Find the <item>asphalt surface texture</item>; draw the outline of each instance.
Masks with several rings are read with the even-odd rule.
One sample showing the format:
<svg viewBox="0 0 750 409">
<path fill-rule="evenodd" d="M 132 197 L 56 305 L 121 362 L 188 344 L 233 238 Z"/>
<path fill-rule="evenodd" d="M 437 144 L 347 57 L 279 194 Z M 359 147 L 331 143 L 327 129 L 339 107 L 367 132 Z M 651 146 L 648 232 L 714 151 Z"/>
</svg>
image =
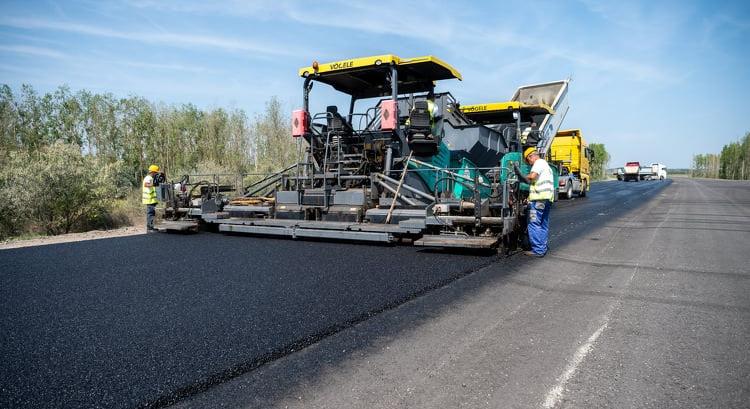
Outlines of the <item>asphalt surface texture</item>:
<svg viewBox="0 0 750 409">
<path fill-rule="evenodd" d="M 434 252 L 413 248 L 298 241 L 211 234 L 185 235 L 148 235 L 0 251 L 0 407 L 318 407 L 322 408 L 421 407 L 746 407 L 750 397 L 750 183 L 743 182 L 679 179 L 661 182 L 607 182 L 594 184 L 588 197 L 555 203 L 551 218 L 551 252 L 543 259 Z"/>
</svg>

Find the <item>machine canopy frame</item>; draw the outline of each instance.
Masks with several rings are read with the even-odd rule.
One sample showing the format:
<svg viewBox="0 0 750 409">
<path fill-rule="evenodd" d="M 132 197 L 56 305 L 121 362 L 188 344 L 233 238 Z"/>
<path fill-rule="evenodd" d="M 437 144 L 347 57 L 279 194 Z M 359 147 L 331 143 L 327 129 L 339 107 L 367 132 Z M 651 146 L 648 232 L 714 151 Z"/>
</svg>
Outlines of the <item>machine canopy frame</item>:
<svg viewBox="0 0 750 409">
<path fill-rule="evenodd" d="M 357 58 L 327 63 L 321 63 L 299 69 L 299 76 L 330 85 L 335 89 L 358 99 L 381 97 L 392 95 L 393 89 L 391 82 L 391 68 L 395 67 L 397 75 L 398 94 L 404 94 L 426 92 L 433 90 L 436 81 L 448 79 L 456 79 L 463 80 L 461 74 L 453 67 L 436 57 L 432 56 L 426 56 L 404 59 L 392 54 Z"/>
<path fill-rule="evenodd" d="M 504 102 L 497 102 L 481 104 L 465 105 L 460 107 L 461 112 L 473 121 L 492 124 L 513 123 L 516 121 L 513 117 L 513 113 L 517 111 L 524 116 L 528 115 L 533 116 L 543 114 L 554 114 L 554 110 L 548 105 L 543 103 L 537 104 L 527 104 L 517 101 L 508 101 Z"/>
</svg>

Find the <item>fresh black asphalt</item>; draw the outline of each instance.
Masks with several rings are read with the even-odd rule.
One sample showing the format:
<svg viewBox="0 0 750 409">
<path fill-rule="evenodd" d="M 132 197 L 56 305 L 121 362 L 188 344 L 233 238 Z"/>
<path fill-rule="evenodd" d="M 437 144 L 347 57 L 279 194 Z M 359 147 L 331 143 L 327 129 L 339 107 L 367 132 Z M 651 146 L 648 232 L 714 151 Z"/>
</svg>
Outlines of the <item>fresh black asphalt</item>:
<svg viewBox="0 0 750 409">
<path fill-rule="evenodd" d="M 158 234 L 63 244 L 0 251 L 0 343 L 2 350 L 0 357 L 0 407 L 131 407 L 163 404 L 242 372 L 392 306 L 440 284 L 494 261 L 493 257 L 421 252 L 412 247 L 393 247 L 266 239 L 215 234 L 181 235 Z"/>
<path fill-rule="evenodd" d="M 215 234 L 179 235 L 159 234 L 61 244 L 0 251 L 0 407 L 133 407 L 164 406 L 205 390 L 280 357 L 492 263 L 505 263 L 493 256 L 428 252 L 415 248 L 269 239 Z M 568 226 L 594 212 L 610 212 L 638 206 L 669 183 L 633 183 L 628 195 L 617 195 L 622 186 L 612 182 L 601 184 L 589 198 L 558 203 L 553 218 L 553 243 L 575 233 Z"/>
</svg>

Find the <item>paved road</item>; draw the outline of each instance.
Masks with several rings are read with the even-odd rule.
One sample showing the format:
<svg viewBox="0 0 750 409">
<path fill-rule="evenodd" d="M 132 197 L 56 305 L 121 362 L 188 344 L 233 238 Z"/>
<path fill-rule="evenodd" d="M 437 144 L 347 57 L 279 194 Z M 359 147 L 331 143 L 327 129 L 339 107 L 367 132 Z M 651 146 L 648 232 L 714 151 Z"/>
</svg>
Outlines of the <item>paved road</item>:
<svg viewBox="0 0 750 409">
<path fill-rule="evenodd" d="M 750 316 L 747 243 L 750 235 L 750 190 L 747 183 L 681 180 L 673 182 L 598 183 L 589 198 L 559 203 L 553 211 L 553 251 L 545 260 L 428 253 L 416 249 L 288 241 L 214 235 L 180 236 L 146 236 L 0 251 L 0 348 L 0 406 L 29 407 L 95 406 L 118 407 L 161 405 L 176 401 L 185 407 L 392 407 L 687 406 L 739 407 L 749 399 L 748 324 Z"/>
</svg>

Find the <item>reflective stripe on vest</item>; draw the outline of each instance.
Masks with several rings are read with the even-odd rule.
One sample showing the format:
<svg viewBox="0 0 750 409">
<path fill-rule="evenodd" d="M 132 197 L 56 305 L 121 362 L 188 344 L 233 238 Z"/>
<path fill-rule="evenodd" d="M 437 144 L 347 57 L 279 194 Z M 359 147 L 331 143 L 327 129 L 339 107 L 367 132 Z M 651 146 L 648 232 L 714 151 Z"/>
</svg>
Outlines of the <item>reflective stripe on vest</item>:
<svg viewBox="0 0 750 409">
<path fill-rule="evenodd" d="M 542 200 L 548 200 L 552 201 L 554 197 L 554 184 L 551 170 L 548 167 L 548 170 L 541 172 L 536 180 L 531 183 L 529 193 L 529 200 L 533 201 Z"/>
<path fill-rule="evenodd" d="M 142 187 L 142 204 L 157 204 L 158 202 L 156 196 L 156 190 L 154 186 L 148 187 L 145 186 L 145 178 Z"/>
</svg>

